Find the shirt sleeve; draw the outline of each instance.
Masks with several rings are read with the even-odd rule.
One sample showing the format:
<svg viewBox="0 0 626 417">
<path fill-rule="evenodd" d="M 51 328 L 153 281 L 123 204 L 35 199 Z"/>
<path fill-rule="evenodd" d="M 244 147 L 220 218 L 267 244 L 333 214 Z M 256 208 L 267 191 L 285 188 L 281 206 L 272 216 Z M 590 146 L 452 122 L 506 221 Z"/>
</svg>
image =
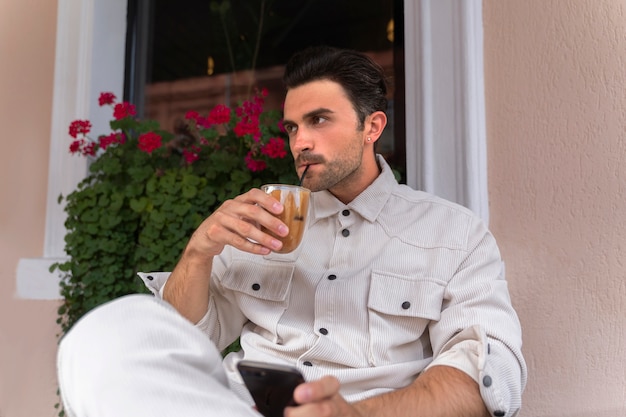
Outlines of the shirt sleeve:
<svg viewBox="0 0 626 417">
<path fill-rule="evenodd" d="M 478 383 L 483 401 L 493 417 L 512 417 L 518 415 L 521 405 L 521 396 L 527 380 L 527 370 L 521 351 L 522 340 L 520 322 L 512 306 L 504 273 L 504 266 L 494 238 L 479 219 L 474 219 L 467 230 L 467 254 L 446 286 L 441 317 L 429 327 L 434 358 L 430 366 L 441 364 L 452 366 L 467 373 Z"/>
<path fill-rule="evenodd" d="M 516 416 L 519 412 L 520 404 L 514 396 L 516 390 L 511 390 L 511 382 L 514 387 L 516 381 L 511 381 L 509 377 L 514 376 L 515 372 L 506 372 L 502 375 L 501 364 L 501 358 L 490 358 L 491 353 L 491 344 L 482 330 L 479 326 L 474 326 L 460 333 L 450 340 L 443 350 L 429 365 L 426 369 L 439 365 L 451 366 L 469 375 L 479 386 L 481 396 L 490 414 L 495 417 L 510 416 Z"/>
</svg>

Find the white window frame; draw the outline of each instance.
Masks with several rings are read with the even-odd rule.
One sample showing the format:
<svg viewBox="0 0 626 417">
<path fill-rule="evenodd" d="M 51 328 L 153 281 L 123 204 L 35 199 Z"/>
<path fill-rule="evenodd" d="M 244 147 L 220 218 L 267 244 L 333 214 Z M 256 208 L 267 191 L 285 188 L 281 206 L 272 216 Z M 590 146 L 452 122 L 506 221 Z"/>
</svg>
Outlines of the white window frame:
<svg viewBox="0 0 626 417">
<path fill-rule="evenodd" d="M 127 0 L 58 0 L 54 83 L 46 219 L 43 257 L 20 259 L 17 268 L 17 298 L 34 299 L 59 299 L 59 276 L 48 271 L 53 263 L 67 259 L 64 249 L 65 221 L 64 205 L 58 203 L 58 195 L 68 195 L 87 174 L 87 159 L 70 155 L 68 150 L 70 142 L 68 127 L 71 121 L 78 119 L 89 119 L 92 123 L 94 137 L 109 130 L 110 111 L 98 107 L 97 100 L 101 91 L 111 91 L 119 98 L 123 96 L 127 9 Z"/>
<path fill-rule="evenodd" d="M 410 186 L 424 190 L 467 206 L 487 221 L 488 215 L 482 25 L 482 0 L 404 0 L 405 52 L 405 82 L 407 149 L 407 181 Z M 17 270 L 17 297 L 25 299 L 59 299 L 59 277 L 48 270 L 52 263 L 64 260 L 65 213 L 58 201 L 59 194 L 68 195 L 86 174 L 87 162 L 68 153 L 69 141 L 67 127 L 73 119 L 87 119 L 92 120 L 94 133 L 107 131 L 110 114 L 96 106 L 99 92 L 111 91 L 121 98 L 123 93 L 127 0 L 59 0 L 58 5 L 55 72 L 45 238 L 43 258 L 20 259 Z"/>
<path fill-rule="evenodd" d="M 407 157 L 407 182 L 410 186 L 432 193 L 470 208 L 486 222 L 489 221 L 484 86 L 482 0 L 405 0 L 405 66 Z"/>
</svg>

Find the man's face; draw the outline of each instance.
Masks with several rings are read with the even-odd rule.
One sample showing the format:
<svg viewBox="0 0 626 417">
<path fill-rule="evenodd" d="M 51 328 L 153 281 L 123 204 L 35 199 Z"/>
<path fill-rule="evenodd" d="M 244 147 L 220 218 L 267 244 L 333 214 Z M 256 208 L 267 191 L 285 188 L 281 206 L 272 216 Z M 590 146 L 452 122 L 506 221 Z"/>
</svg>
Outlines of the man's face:
<svg viewBox="0 0 626 417">
<path fill-rule="evenodd" d="M 346 192 L 352 184 L 358 184 L 361 174 L 365 133 L 358 129 L 359 124 L 356 112 L 343 89 L 338 83 L 327 80 L 318 80 L 291 89 L 287 92 L 284 108 L 284 123 L 289 136 L 289 143 L 295 162 L 297 172 L 300 177 L 307 166 L 309 167 L 302 185 L 314 191 L 329 190 L 334 194 Z"/>
</svg>

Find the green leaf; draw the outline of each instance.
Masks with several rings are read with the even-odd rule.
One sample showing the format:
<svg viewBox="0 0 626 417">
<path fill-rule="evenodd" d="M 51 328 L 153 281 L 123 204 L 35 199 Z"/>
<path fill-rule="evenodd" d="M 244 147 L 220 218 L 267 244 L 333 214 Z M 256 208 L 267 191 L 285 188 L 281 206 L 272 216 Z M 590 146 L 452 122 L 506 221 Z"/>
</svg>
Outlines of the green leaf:
<svg viewBox="0 0 626 417">
<path fill-rule="evenodd" d="M 181 189 L 182 193 L 182 197 L 185 199 L 191 199 L 197 195 L 198 190 L 196 186 L 190 185 L 183 185 Z"/>
<path fill-rule="evenodd" d="M 163 133 L 160 128 L 159 122 L 155 120 L 142 120 L 141 124 L 142 125 L 138 126 L 137 131 L 141 133 L 144 133 L 152 131 L 158 133 L 162 135 Z"/>
<path fill-rule="evenodd" d="M 133 180 L 139 182 L 143 182 L 147 181 L 147 179 L 151 177 L 153 173 L 153 170 L 151 166 L 140 166 L 136 167 L 128 167 L 128 171 Z"/>
<path fill-rule="evenodd" d="M 158 210 L 154 210 L 150 213 L 149 217 L 150 221 L 158 224 L 162 224 L 165 222 L 166 218 L 165 214 Z"/>
<path fill-rule="evenodd" d="M 145 210 L 148 204 L 149 200 L 145 197 L 140 197 L 139 199 L 133 198 L 130 199 L 130 208 L 135 212 L 140 213 Z"/>
<path fill-rule="evenodd" d="M 81 222 L 88 223 L 96 222 L 98 219 L 99 215 L 99 211 L 97 210 L 89 209 L 91 210 L 84 211 L 80 217 Z"/>
<path fill-rule="evenodd" d="M 250 181 L 252 178 L 250 171 L 233 171 L 231 174 L 231 180 L 235 183 L 240 184 L 244 184 Z"/>
<path fill-rule="evenodd" d="M 109 208 L 112 212 L 117 212 L 120 210 L 124 203 L 124 197 L 121 193 L 117 192 L 113 192 L 111 196 L 111 200 Z"/>
<path fill-rule="evenodd" d="M 142 184 L 137 184 L 133 183 L 127 185 L 124 190 L 125 192 L 125 196 L 131 198 L 139 196 L 143 196 L 144 188 Z"/>
</svg>

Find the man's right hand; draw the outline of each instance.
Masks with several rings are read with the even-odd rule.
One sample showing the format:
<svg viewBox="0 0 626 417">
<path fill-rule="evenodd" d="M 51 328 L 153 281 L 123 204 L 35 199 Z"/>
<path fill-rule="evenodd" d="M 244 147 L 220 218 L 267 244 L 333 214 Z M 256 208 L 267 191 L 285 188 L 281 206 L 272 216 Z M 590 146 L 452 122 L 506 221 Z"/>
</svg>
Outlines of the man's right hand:
<svg viewBox="0 0 626 417">
<path fill-rule="evenodd" d="M 279 236 L 285 236 L 288 232 L 287 226 L 274 215 L 282 212 L 283 208 L 282 204 L 268 194 L 259 189 L 252 189 L 246 193 L 225 202 L 199 226 L 192 236 L 185 250 L 185 255 L 190 255 L 203 257 L 219 255 L 226 244 L 243 251 L 263 255 L 269 254 L 270 250 L 279 250 L 283 244 L 277 239 L 261 231 L 260 226 L 264 226 Z"/>
<path fill-rule="evenodd" d="M 255 254 L 266 255 L 272 250 L 279 250 L 283 246 L 279 240 L 263 232 L 259 226 L 263 226 L 279 236 L 285 236 L 288 232 L 287 226 L 274 215 L 280 213 L 284 208 L 275 198 L 259 189 L 253 189 L 223 204 L 200 224 L 191 237 L 180 259 L 169 278 L 163 290 L 163 298 L 173 306 L 185 317 L 195 324 L 207 313 L 210 290 L 209 286 L 213 257 L 220 254 L 226 245 L 230 245 L 240 250 Z"/>
</svg>

